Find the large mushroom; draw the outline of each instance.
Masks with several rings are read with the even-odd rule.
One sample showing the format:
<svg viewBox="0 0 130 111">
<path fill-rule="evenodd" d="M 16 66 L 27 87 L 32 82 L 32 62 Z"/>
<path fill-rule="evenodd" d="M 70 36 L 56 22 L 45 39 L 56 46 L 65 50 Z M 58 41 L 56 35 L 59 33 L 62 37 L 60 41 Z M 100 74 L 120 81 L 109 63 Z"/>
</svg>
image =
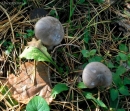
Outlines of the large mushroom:
<svg viewBox="0 0 130 111">
<path fill-rule="evenodd" d="M 45 16 L 47 17 L 44 17 L 37 21 L 37 23 L 35 25 L 35 34 L 36 38 L 40 39 L 44 45 L 48 47 L 50 49 L 54 46 L 60 44 L 64 36 L 64 32 L 63 27 L 59 20 L 55 18 L 50 16 Z"/>
<path fill-rule="evenodd" d="M 100 86 L 107 87 L 111 85 L 112 81 L 112 74 L 108 67 L 106 67 L 103 63 L 97 62 L 92 62 L 87 65 L 86 66 L 83 71 L 82 78 L 84 83 L 87 87 L 88 88 L 92 88 Z"/>
</svg>

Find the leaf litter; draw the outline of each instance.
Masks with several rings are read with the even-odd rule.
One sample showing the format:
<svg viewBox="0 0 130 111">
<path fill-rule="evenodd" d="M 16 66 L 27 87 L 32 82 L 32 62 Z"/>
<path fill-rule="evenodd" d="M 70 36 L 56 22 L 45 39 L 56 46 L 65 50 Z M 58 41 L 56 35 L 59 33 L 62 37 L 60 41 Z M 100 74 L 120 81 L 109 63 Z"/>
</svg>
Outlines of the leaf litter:
<svg viewBox="0 0 130 111">
<path fill-rule="evenodd" d="M 21 71 L 19 75 L 17 76 L 13 75 L 15 74 L 10 74 L 8 78 L 8 87 L 11 88 L 11 93 L 13 98 L 17 100 L 17 101 L 22 103 L 27 104 L 30 100 L 32 98 L 36 95 L 42 96 L 47 102 L 48 104 L 52 102 L 52 98 L 50 97 L 51 93 L 51 84 L 49 78 L 49 68 L 42 63 L 43 62 L 38 62 L 36 65 L 36 71 L 35 82 L 33 82 L 33 74 L 35 71 L 35 67 L 34 62 L 27 62 L 23 64 L 22 63 L 20 70 Z"/>
</svg>

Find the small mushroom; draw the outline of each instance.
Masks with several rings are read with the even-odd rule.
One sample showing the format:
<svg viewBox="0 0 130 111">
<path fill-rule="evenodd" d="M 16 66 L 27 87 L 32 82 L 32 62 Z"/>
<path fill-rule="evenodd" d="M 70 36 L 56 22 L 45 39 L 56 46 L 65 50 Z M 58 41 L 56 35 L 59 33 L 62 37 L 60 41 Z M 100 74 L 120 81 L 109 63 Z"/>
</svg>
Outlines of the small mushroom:
<svg viewBox="0 0 130 111">
<path fill-rule="evenodd" d="M 64 36 L 64 32 L 63 27 L 59 20 L 55 18 L 50 16 L 45 16 L 47 17 L 44 17 L 39 20 L 38 21 L 35 25 L 35 34 L 36 38 L 40 39 L 44 45 L 48 47 L 50 49 L 54 46 L 60 44 Z"/>
<path fill-rule="evenodd" d="M 90 63 L 85 67 L 83 71 L 82 78 L 84 83 L 87 87 L 88 88 L 92 88 L 100 86 L 107 87 L 111 85 L 112 81 L 112 74 L 108 67 L 106 67 L 103 63 L 97 62 L 92 62 Z"/>
</svg>

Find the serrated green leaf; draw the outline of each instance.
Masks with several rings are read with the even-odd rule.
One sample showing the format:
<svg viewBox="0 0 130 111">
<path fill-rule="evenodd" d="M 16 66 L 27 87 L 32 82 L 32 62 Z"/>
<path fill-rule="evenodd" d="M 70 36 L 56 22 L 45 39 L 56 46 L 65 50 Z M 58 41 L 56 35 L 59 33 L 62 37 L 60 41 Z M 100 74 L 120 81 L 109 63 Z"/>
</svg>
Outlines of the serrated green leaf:
<svg viewBox="0 0 130 111">
<path fill-rule="evenodd" d="M 114 68 L 114 64 L 110 61 L 109 62 L 108 60 L 107 65 L 109 68 Z"/>
<path fill-rule="evenodd" d="M 120 44 L 119 46 L 119 50 L 122 51 L 127 52 L 128 51 L 128 47 L 124 44 Z"/>
<path fill-rule="evenodd" d="M 81 50 L 81 54 L 82 52 L 83 57 L 87 57 L 87 58 L 91 56 L 94 56 L 96 53 L 96 49 L 92 49 L 91 51 L 85 50 Z"/>
<path fill-rule="evenodd" d="M 26 111 L 50 111 L 50 109 L 45 99 L 40 96 L 36 96 L 32 98 L 29 102 L 26 107 Z"/>
<path fill-rule="evenodd" d="M 118 54 L 121 59 L 121 60 L 126 61 L 128 58 L 126 54 L 119 52 Z"/>
<path fill-rule="evenodd" d="M 67 91 L 69 89 L 67 85 L 66 84 L 58 83 L 60 84 L 56 84 L 52 90 L 51 95 L 51 97 L 56 98 L 56 95 L 64 91 Z"/>
<path fill-rule="evenodd" d="M 128 88 L 126 86 L 122 86 L 119 88 L 119 92 L 123 95 L 127 96 L 130 95 Z"/>
<path fill-rule="evenodd" d="M 130 78 L 125 77 L 124 80 L 124 85 L 129 84 L 130 84 Z"/>
<path fill-rule="evenodd" d="M 110 92 L 110 96 L 113 102 L 114 101 L 118 98 L 119 92 L 118 94 L 118 90 L 114 89 L 111 89 Z"/>
<path fill-rule="evenodd" d="M 83 39 L 85 43 L 89 43 L 90 37 L 90 33 L 86 30 L 84 30 L 85 35 L 84 33 L 84 39 Z"/>
<path fill-rule="evenodd" d="M 118 54 L 116 57 L 116 62 L 118 62 L 120 64 L 121 59 Z"/>
<path fill-rule="evenodd" d="M 83 82 L 79 82 L 77 85 L 78 88 L 82 89 L 87 88 Z"/>
<path fill-rule="evenodd" d="M 52 62 L 50 57 L 47 53 L 46 55 L 41 52 L 40 50 L 35 47 L 29 46 L 30 47 L 26 47 L 20 56 L 20 58 L 33 59 L 37 61 L 43 61 Z M 45 52 L 46 52 L 46 51 L 45 50 Z"/>
<path fill-rule="evenodd" d="M 84 58 L 85 57 L 90 57 L 89 52 L 88 50 L 81 50 L 81 52 Z"/>
<path fill-rule="evenodd" d="M 91 62 L 101 62 L 103 59 L 104 58 L 100 56 L 96 56 L 95 54 L 95 56 L 89 59 L 88 61 Z"/>
<path fill-rule="evenodd" d="M 118 86 L 118 85 L 122 84 L 121 81 L 120 75 L 116 74 L 113 74 L 113 79 L 114 83 Z"/>
<path fill-rule="evenodd" d="M 96 53 L 96 49 L 92 49 L 89 54 L 92 56 L 94 56 Z"/>
<path fill-rule="evenodd" d="M 126 68 L 123 66 L 119 66 L 116 70 L 116 74 L 121 75 L 126 72 Z"/>
</svg>

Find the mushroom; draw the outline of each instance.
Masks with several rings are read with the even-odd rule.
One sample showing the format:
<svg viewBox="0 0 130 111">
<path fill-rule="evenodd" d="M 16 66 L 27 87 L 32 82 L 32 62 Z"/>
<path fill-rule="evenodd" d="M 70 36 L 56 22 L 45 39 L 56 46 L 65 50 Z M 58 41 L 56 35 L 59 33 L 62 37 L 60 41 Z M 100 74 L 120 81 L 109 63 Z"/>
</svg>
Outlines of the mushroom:
<svg viewBox="0 0 130 111">
<path fill-rule="evenodd" d="M 50 49 L 54 48 L 52 47 L 59 44 L 60 44 L 64 36 L 64 32 L 63 27 L 59 20 L 55 18 L 50 16 L 45 16 L 47 17 L 44 17 L 37 21 L 37 23 L 35 25 L 35 34 L 36 38 L 40 39 L 44 45 L 48 47 Z"/>
<path fill-rule="evenodd" d="M 82 75 L 83 82 L 87 87 L 88 88 L 92 88 L 100 86 L 107 87 L 111 85 L 112 81 L 112 74 L 108 67 L 106 67 L 103 63 L 97 62 L 92 62 L 88 64 L 84 69 Z"/>
</svg>

